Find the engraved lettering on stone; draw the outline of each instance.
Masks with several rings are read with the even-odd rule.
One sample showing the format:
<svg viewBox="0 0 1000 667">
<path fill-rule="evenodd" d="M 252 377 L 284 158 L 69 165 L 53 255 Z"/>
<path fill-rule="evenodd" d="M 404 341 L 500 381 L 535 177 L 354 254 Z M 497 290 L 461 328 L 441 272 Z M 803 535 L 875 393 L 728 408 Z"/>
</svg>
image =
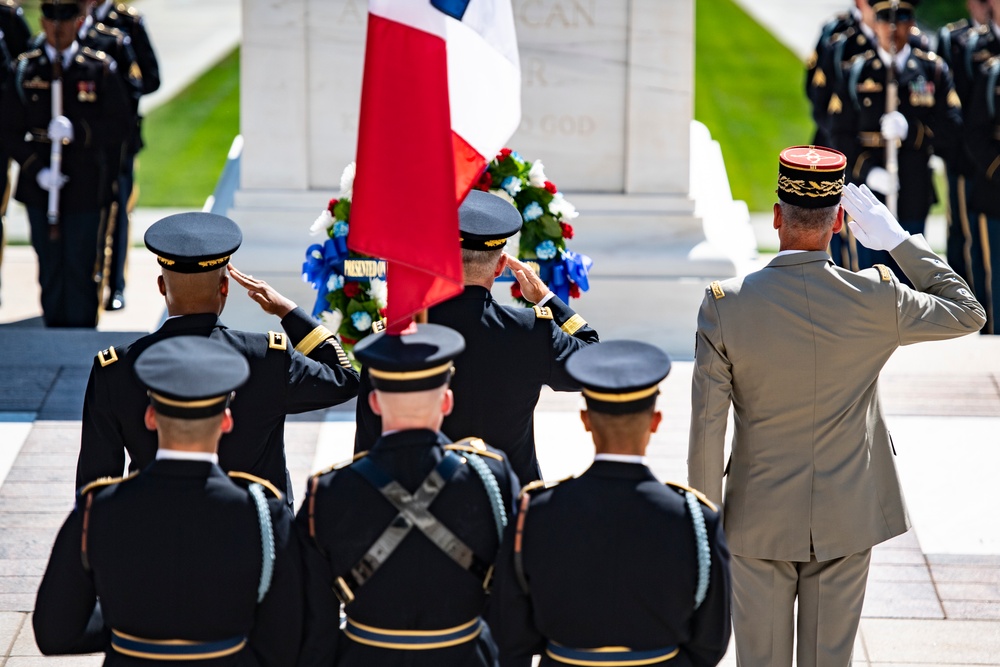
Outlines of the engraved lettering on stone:
<svg viewBox="0 0 1000 667">
<path fill-rule="evenodd" d="M 515 17 L 518 22 L 530 27 L 556 28 L 561 27 L 569 28 L 590 27 L 595 26 L 595 11 L 596 0 L 523 0 L 515 4 Z"/>
<path fill-rule="evenodd" d="M 549 86 L 545 74 L 545 61 L 541 58 L 534 57 L 523 60 L 522 77 L 526 87 L 534 86 L 545 87 Z"/>
</svg>

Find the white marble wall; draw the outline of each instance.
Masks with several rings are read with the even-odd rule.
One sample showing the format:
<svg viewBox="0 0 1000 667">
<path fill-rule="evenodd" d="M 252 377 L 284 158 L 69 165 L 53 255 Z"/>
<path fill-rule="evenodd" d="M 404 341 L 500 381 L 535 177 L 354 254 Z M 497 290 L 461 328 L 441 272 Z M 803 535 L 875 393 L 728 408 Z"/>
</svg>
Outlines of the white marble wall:
<svg viewBox="0 0 1000 667">
<path fill-rule="evenodd" d="M 523 120 L 509 145 L 530 159 L 541 158 L 562 190 L 630 194 L 688 194 L 688 130 L 692 113 L 693 59 L 693 0 L 513 0 L 523 72 Z M 354 159 L 364 50 L 367 3 L 363 0 L 243 0 L 244 36 L 242 55 L 242 132 L 246 141 L 242 188 L 300 190 L 336 188 L 343 165 Z"/>
</svg>

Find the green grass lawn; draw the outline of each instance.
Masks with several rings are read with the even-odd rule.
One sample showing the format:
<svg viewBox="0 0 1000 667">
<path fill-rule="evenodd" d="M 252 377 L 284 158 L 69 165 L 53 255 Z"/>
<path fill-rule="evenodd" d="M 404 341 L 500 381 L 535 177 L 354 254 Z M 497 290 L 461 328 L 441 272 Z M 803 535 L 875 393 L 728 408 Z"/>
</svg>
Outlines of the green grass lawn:
<svg viewBox="0 0 1000 667">
<path fill-rule="evenodd" d="M 809 143 L 814 132 L 804 92 L 804 65 L 793 53 L 743 12 L 732 0 L 696 0 L 695 100 L 695 118 L 705 124 L 721 145 L 734 198 L 745 200 L 753 211 L 770 211 L 775 195 L 778 153 L 786 146 Z"/>
<path fill-rule="evenodd" d="M 169 103 L 156 109 L 145 118 L 143 129 L 146 146 L 139 156 L 137 168 L 137 182 L 140 188 L 138 206 L 163 206 L 200 207 L 212 192 L 223 167 L 232 141 L 239 131 L 239 51 L 236 50 L 215 67 L 208 71 Z"/>
</svg>

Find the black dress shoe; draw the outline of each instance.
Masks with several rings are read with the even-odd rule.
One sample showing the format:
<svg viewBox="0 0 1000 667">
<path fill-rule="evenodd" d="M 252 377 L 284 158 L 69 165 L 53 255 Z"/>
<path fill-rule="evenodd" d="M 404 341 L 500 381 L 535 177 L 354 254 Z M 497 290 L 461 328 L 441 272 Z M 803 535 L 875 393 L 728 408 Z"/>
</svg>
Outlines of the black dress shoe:
<svg viewBox="0 0 1000 667">
<path fill-rule="evenodd" d="M 111 311 L 119 310 L 124 308 L 125 304 L 123 293 L 121 291 L 115 290 L 108 299 L 106 306 L 106 310 Z"/>
</svg>

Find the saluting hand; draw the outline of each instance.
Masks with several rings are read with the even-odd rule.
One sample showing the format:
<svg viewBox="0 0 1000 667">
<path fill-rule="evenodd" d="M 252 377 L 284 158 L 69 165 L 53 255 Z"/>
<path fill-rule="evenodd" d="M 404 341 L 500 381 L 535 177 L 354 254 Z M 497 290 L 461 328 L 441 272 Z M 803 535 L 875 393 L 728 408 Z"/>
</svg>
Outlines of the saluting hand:
<svg viewBox="0 0 1000 667">
<path fill-rule="evenodd" d="M 850 183 L 843 192 L 842 205 L 845 210 L 853 219 L 848 224 L 858 241 L 868 248 L 874 250 L 892 250 L 910 236 L 901 226 L 885 205 L 881 203 L 866 185 L 859 187 Z"/>
<path fill-rule="evenodd" d="M 510 267 L 512 272 L 519 284 L 523 297 L 528 301 L 534 304 L 539 302 L 549 291 L 547 286 L 531 268 L 528 264 L 524 263 L 512 256 L 508 255 L 507 262 Z"/>
<path fill-rule="evenodd" d="M 254 279 L 252 275 L 243 274 L 230 263 L 228 267 L 230 274 L 237 283 L 248 290 L 248 296 L 260 305 L 265 312 L 283 318 L 296 307 L 295 303 L 278 292 L 263 280 Z"/>
</svg>

